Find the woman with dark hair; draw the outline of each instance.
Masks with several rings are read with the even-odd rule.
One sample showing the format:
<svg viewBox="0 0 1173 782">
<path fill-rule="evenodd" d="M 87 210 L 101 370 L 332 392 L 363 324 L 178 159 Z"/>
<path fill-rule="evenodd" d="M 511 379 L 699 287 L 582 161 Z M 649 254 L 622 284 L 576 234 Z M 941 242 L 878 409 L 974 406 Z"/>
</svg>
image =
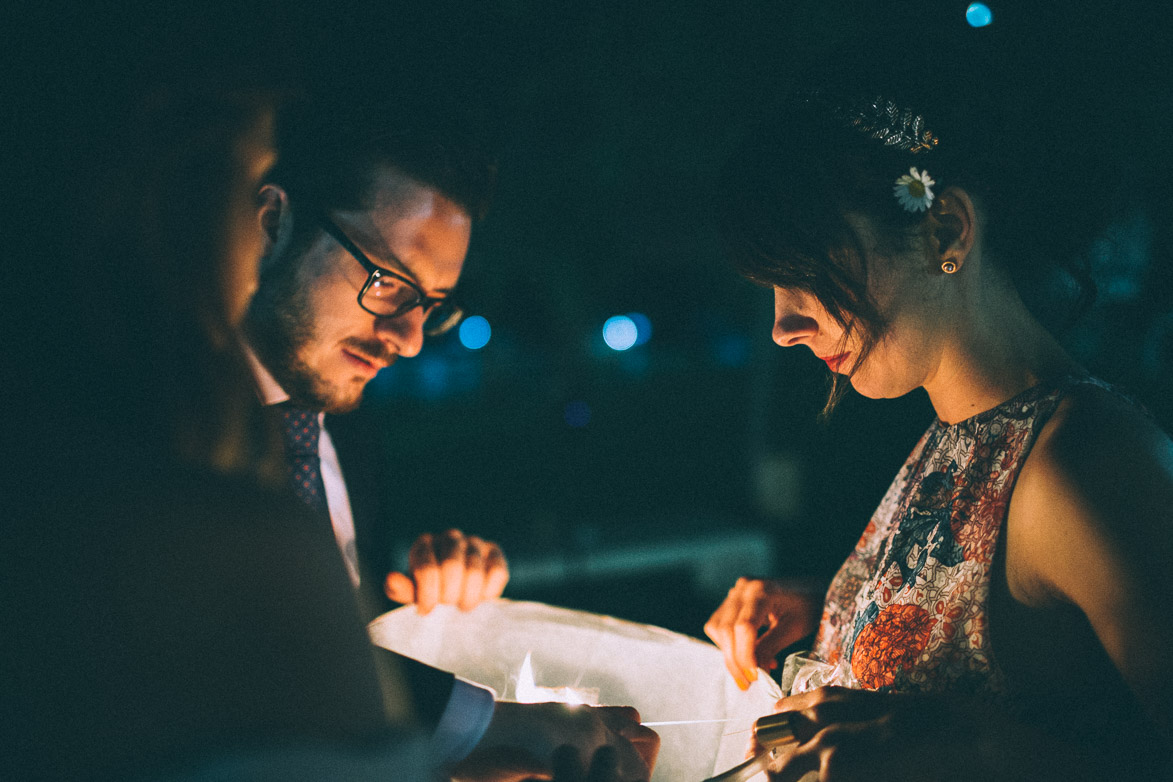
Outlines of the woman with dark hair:
<svg viewBox="0 0 1173 782">
<path fill-rule="evenodd" d="M 1173 444 L 1144 411 L 1111 385 L 1088 376 L 1030 310 L 1040 290 L 1075 277 L 1026 263 L 1051 257 L 1066 261 L 1090 224 L 1065 179 L 1093 176 L 1068 150 L 1030 146 L 1012 125 L 980 121 L 971 89 L 963 100 L 942 90 L 880 89 L 830 77 L 825 88 L 791 94 L 777 123 L 764 125 L 738 150 L 727 169 L 721 194 L 726 247 L 743 275 L 774 290 L 774 341 L 784 347 L 805 346 L 826 362 L 835 377 L 828 413 L 847 383 L 868 398 L 891 398 L 924 388 L 936 414 L 828 589 L 823 605 L 767 579 L 740 579 L 706 626 L 739 683 L 746 684 L 782 650 L 817 629 L 812 654 L 832 671 L 831 684 L 780 701 L 800 744 L 776 775 L 790 780 L 816 770 L 823 781 L 862 779 L 1154 779 L 1165 770 L 1173 727 L 1173 608 L 1163 594 L 1168 563 L 1173 560 Z"/>
</svg>

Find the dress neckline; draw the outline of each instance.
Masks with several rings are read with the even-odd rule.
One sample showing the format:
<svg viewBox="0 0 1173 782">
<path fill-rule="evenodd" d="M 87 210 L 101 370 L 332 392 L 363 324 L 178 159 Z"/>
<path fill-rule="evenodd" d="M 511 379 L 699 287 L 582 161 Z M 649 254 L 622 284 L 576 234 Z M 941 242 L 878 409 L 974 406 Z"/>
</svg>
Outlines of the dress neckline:
<svg viewBox="0 0 1173 782">
<path fill-rule="evenodd" d="M 985 423 L 1008 412 L 1011 408 L 1021 405 L 1025 406 L 1056 390 L 1073 385 L 1089 378 L 1086 374 L 1065 373 L 1041 381 L 1025 389 L 1008 399 L 986 410 L 976 413 L 969 417 L 952 424 L 942 421 L 939 416 L 935 418 L 935 426 L 944 429 L 971 427 Z"/>
</svg>

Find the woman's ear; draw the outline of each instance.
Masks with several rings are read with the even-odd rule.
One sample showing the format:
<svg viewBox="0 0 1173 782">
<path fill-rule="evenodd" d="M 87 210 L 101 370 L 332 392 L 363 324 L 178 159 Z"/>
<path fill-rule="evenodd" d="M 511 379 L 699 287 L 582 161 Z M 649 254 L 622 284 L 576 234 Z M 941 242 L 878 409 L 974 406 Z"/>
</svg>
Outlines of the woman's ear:
<svg viewBox="0 0 1173 782">
<path fill-rule="evenodd" d="M 955 187 L 949 187 L 936 198 L 929 211 L 930 231 L 936 262 L 940 264 L 952 263 L 954 271 L 960 269 L 972 250 L 976 241 L 977 223 L 977 215 L 976 208 L 971 197 L 965 190 Z"/>
<path fill-rule="evenodd" d="M 275 184 L 265 184 L 259 190 L 257 196 L 257 210 L 258 228 L 261 232 L 262 240 L 262 269 L 268 259 L 279 255 L 287 241 L 292 229 L 292 216 L 290 212 L 288 195 L 284 189 Z"/>
</svg>

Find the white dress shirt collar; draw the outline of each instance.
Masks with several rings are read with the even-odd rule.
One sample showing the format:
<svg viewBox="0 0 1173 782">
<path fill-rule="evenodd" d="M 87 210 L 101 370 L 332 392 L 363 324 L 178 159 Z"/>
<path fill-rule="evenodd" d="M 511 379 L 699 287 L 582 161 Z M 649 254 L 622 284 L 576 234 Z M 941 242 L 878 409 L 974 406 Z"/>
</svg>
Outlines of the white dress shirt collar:
<svg viewBox="0 0 1173 782">
<path fill-rule="evenodd" d="M 252 371 L 257 387 L 257 393 L 264 405 L 269 406 L 288 401 L 290 397 L 273 377 L 257 356 L 251 347 L 245 341 L 241 340 L 243 351 Z"/>
</svg>

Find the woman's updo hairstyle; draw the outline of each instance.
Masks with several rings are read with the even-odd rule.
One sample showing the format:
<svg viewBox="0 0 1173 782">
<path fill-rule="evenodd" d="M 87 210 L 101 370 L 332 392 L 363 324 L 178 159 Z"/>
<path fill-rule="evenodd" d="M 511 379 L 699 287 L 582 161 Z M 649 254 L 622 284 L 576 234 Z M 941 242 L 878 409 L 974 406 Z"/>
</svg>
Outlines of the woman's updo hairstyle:
<svg viewBox="0 0 1173 782">
<path fill-rule="evenodd" d="M 804 291 L 816 297 L 832 317 L 862 336 L 861 363 L 886 326 L 866 291 L 869 269 L 861 239 L 848 222 L 848 214 L 868 217 L 875 231 L 879 255 L 905 251 L 924 233 L 927 211 L 907 210 L 893 192 L 897 179 L 914 169 L 933 178 L 936 197 L 950 186 L 962 187 L 975 199 L 982 220 L 985 257 L 1003 270 L 1042 321 L 1053 328 L 1060 325 L 1059 310 L 1083 311 L 1095 294 L 1083 251 L 1102 222 L 1101 204 L 1091 187 L 1104 163 L 1074 141 L 1043 126 L 1049 115 L 1036 96 L 1013 88 L 1013 79 L 999 79 L 998 58 L 970 41 L 940 42 L 950 56 L 929 64 L 898 52 L 846 47 L 850 55 L 825 56 L 819 67 L 802 71 L 771 114 L 746 135 L 724 167 L 718 189 L 718 216 L 725 252 L 741 275 L 759 284 Z M 835 388 L 827 407 L 829 412 L 844 389 Z"/>
<path fill-rule="evenodd" d="M 881 95 L 845 97 L 824 89 L 795 92 L 787 99 L 782 117 L 760 126 L 740 148 L 725 170 L 720 203 L 725 246 L 738 270 L 749 279 L 762 284 L 811 292 L 845 326 L 858 320 L 865 330 L 879 333 L 884 325 L 866 294 L 867 266 L 860 240 L 845 218 L 850 214 L 867 215 L 875 224 L 881 252 L 903 251 L 925 215 L 906 210 L 892 193 L 895 180 L 916 166 L 939 178 L 940 138 L 920 114 Z"/>
</svg>

